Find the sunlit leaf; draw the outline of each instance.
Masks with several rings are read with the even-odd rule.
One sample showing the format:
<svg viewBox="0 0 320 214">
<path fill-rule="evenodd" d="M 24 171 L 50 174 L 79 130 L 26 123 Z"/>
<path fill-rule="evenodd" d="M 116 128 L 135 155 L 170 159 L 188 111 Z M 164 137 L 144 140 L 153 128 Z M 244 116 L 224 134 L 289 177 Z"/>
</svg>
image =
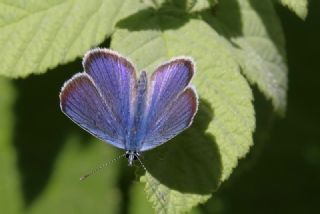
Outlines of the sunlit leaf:
<svg viewBox="0 0 320 214">
<path fill-rule="evenodd" d="M 116 1 L 108 0 L 94 0 L 89 2 L 82 0 L 53 0 L 45 1 L 41 0 L 31 1 L 22 1 L 0 0 L 0 51 L 1 58 L 0 67 L 1 65 L 0 74 L 9 77 L 24 77 L 32 73 L 36 74 L 43 73 L 49 68 L 52 68 L 60 64 L 68 62 L 82 55 L 91 47 L 97 45 L 106 39 L 113 32 L 115 23 L 117 19 L 127 15 L 141 7 L 141 4 L 137 1 L 120 0 Z M 129 1 L 130 7 L 126 6 Z"/>
<path fill-rule="evenodd" d="M 305 19 L 308 13 L 308 0 L 279 0 L 282 5 L 286 6 L 295 13 L 302 19 Z"/>
<path fill-rule="evenodd" d="M 149 73 L 160 63 L 174 56 L 185 55 L 193 57 L 197 65 L 197 74 L 193 81 L 200 96 L 200 108 L 194 124 L 191 128 L 165 145 L 145 154 L 145 161 L 149 173 L 145 178 L 147 196 L 159 213 L 175 213 L 189 210 L 194 205 L 204 202 L 219 185 L 224 180 L 230 175 L 238 160 L 246 154 L 252 144 L 252 134 L 255 124 L 251 90 L 247 82 L 240 72 L 237 64 L 223 44 L 221 44 L 219 35 L 208 25 L 201 20 L 191 19 L 187 16 L 176 17 L 170 14 L 153 12 L 153 10 L 143 10 L 119 22 L 118 29 L 113 36 L 111 47 L 130 57 L 138 66 L 139 70 L 146 69 Z"/>
</svg>

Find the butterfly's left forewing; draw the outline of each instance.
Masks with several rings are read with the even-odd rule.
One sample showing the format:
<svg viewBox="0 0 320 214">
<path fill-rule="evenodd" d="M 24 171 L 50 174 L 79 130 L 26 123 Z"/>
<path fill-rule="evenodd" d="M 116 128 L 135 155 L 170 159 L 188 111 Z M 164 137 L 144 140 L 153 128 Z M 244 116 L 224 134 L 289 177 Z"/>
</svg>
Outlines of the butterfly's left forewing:
<svg viewBox="0 0 320 214">
<path fill-rule="evenodd" d="M 133 106 L 136 89 L 136 75 L 134 66 L 129 60 L 115 52 L 110 50 L 97 48 L 88 52 L 83 60 L 84 72 L 78 74 L 66 83 L 61 92 L 60 96 L 60 100 L 62 111 L 70 117 L 73 121 L 92 134 L 105 141 L 122 149 L 126 149 L 125 143 L 128 138 L 133 119 Z"/>
<path fill-rule="evenodd" d="M 130 128 L 133 117 L 134 100 L 136 92 L 135 86 L 136 84 L 136 72 L 132 63 L 126 58 L 115 52 L 108 49 L 95 49 L 91 51 L 84 57 L 83 64 L 85 71 L 93 80 L 100 91 L 103 98 L 111 108 L 111 112 L 117 120 L 117 122 L 121 124 L 123 136 L 127 136 Z"/>
<path fill-rule="evenodd" d="M 124 146 L 122 142 L 121 129 L 121 125 L 117 121 L 115 117 L 111 114 L 110 108 L 103 99 L 101 95 L 96 87 L 94 83 L 88 75 L 84 73 L 79 73 L 66 82 L 61 91 L 60 96 L 60 103 L 61 109 L 71 120 L 90 133 L 100 139 L 108 142 L 116 147 L 124 149 Z"/>
</svg>

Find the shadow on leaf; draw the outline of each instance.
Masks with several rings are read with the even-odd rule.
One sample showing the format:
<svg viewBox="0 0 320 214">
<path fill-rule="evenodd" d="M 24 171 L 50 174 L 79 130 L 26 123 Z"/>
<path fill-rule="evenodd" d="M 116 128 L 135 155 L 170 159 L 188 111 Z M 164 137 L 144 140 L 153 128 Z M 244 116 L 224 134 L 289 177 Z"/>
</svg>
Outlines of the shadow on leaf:
<svg viewBox="0 0 320 214">
<path fill-rule="evenodd" d="M 154 8 L 150 7 L 146 9 L 137 12 L 117 22 L 117 28 L 128 29 L 129 31 L 152 30 L 158 30 L 175 29 L 180 27 L 184 25 L 191 18 L 193 14 L 187 12 L 186 8 L 180 5 L 170 5 L 169 3 L 165 3 L 161 5 L 160 4 L 159 8 Z M 154 24 L 157 23 L 157 25 Z"/>
<path fill-rule="evenodd" d="M 280 21 L 277 24 L 278 20 L 277 14 L 272 3 L 267 1 L 262 4 L 261 5 L 261 1 L 255 0 L 250 0 L 249 2 L 250 4 L 257 13 L 263 24 L 266 30 L 266 32 L 275 45 L 281 55 L 285 60 L 286 56 L 284 46 L 285 42 L 283 37 L 282 36 L 283 34 Z"/>
<path fill-rule="evenodd" d="M 219 152 L 213 136 L 209 134 L 205 133 L 208 126 L 213 117 L 213 112 L 206 100 L 200 100 L 199 110 L 191 127 L 170 141 L 159 147 L 154 150 L 149 151 L 142 155 L 143 160 L 149 173 L 160 182 L 170 188 L 185 193 L 189 193 L 206 194 L 211 193 L 217 189 L 220 183 L 220 179 L 222 167 Z"/>
<path fill-rule="evenodd" d="M 248 4 L 253 8 L 245 8 L 246 3 L 244 2 L 239 5 L 239 1 L 229 0 L 225 0 L 220 2 L 213 10 L 211 9 L 202 11 L 199 13 L 203 20 L 207 22 L 212 28 L 225 38 L 234 46 L 240 48 L 233 40 L 233 38 L 243 37 L 244 38 L 248 37 L 246 32 L 244 32 L 246 28 L 242 23 L 247 21 L 247 15 L 243 17 L 241 13 L 241 9 L 245 13 L 257 13 L 262 22 L 271 41 L 275 44 L 283 44 L 282 31 L 277 23 L 277 19 L 276 14 L 273 7 L 272 2 L 265 1 L 253 0 L 248 1 Z M 281 47 L 283 46 L 281 45 L 274 46 L 278 49 L 280 54 L 285 57 L 284 51 Z"/>
<path fill-rule="evenodd" d="M 238 2 L 233 0 L 224 0 L 226 1 L 219 2 L 219 3 L 213 10 L 211 9 L 202 11 L 199 13 L 203 20 L 208 24 L 216 31 L 221 35 L 226 38 L 232 43 L 232 39 L 230 38 L 243 36 L 242 27 L 243 29 L 242 18 L 240 11 L 240 7 Z"/>
</svg>

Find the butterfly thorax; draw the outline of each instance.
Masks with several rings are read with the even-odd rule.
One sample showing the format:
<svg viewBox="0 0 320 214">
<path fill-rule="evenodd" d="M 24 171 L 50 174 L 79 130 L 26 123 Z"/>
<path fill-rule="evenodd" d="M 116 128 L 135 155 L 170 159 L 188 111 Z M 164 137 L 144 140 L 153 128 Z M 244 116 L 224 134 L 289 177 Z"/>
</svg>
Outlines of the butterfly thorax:
<svg viewBox="0 0 320 214">
<path fill-rule="evenodd" d="M 145 71 L 142 71 L 139 79 L 136 86 L 136 91 L 133 108 L 133 112 L 131 126 L 129 129 L 130 130 L 128 134 L 127 139 L 126 146 L 127 154 L 129 154 L 129 165 L 131 165 L 130 162 L 130 157 L 133 161 L 134 156 L 130 156 L 130 153 L 135 154 L 133 153 L 139 152 L 142 145 L 143 139 L 145 135 L 145 125 L 146 121 L 144 121 L 145 117 L 144 116 L 146 105 L 147 82 L 147 76 Z"/>
</svg>

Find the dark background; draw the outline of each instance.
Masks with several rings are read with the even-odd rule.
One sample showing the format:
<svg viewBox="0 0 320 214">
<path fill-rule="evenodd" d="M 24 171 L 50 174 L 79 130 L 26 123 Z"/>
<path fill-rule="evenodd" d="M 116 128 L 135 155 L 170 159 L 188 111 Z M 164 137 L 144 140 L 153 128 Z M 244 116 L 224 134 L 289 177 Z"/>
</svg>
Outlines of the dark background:
<svg viewBox="0 0 320 214">
<path fill-rule="evenodd" d="M 257 213 L 262 214 L 279 213 L 320 213 L 320 93 L 320 71 L 319 67 L 320 57 L 320 1 L 311 1 L 309 7 L 309 14 L 305 21 L 301 20 L 287 9 L 278 5 L 276 8 L 281 20 L 285 35 L 289 73 L 288 106 L 286 116 L 282 119 L 276 118 L 272 127 L 268 134 L 262 132 L 264 136 L 254 135 L 256 139 L 265 138 L 257 141 L 247 157 L 239 163 L 239 166 L 208 203 L 200 208 L 208 213 Z M 257 120 L 258 126 L 266 120 L 265 110 L 262 108 L 269 108 L 268 103 L 256 92 Z"/>
</svg>

